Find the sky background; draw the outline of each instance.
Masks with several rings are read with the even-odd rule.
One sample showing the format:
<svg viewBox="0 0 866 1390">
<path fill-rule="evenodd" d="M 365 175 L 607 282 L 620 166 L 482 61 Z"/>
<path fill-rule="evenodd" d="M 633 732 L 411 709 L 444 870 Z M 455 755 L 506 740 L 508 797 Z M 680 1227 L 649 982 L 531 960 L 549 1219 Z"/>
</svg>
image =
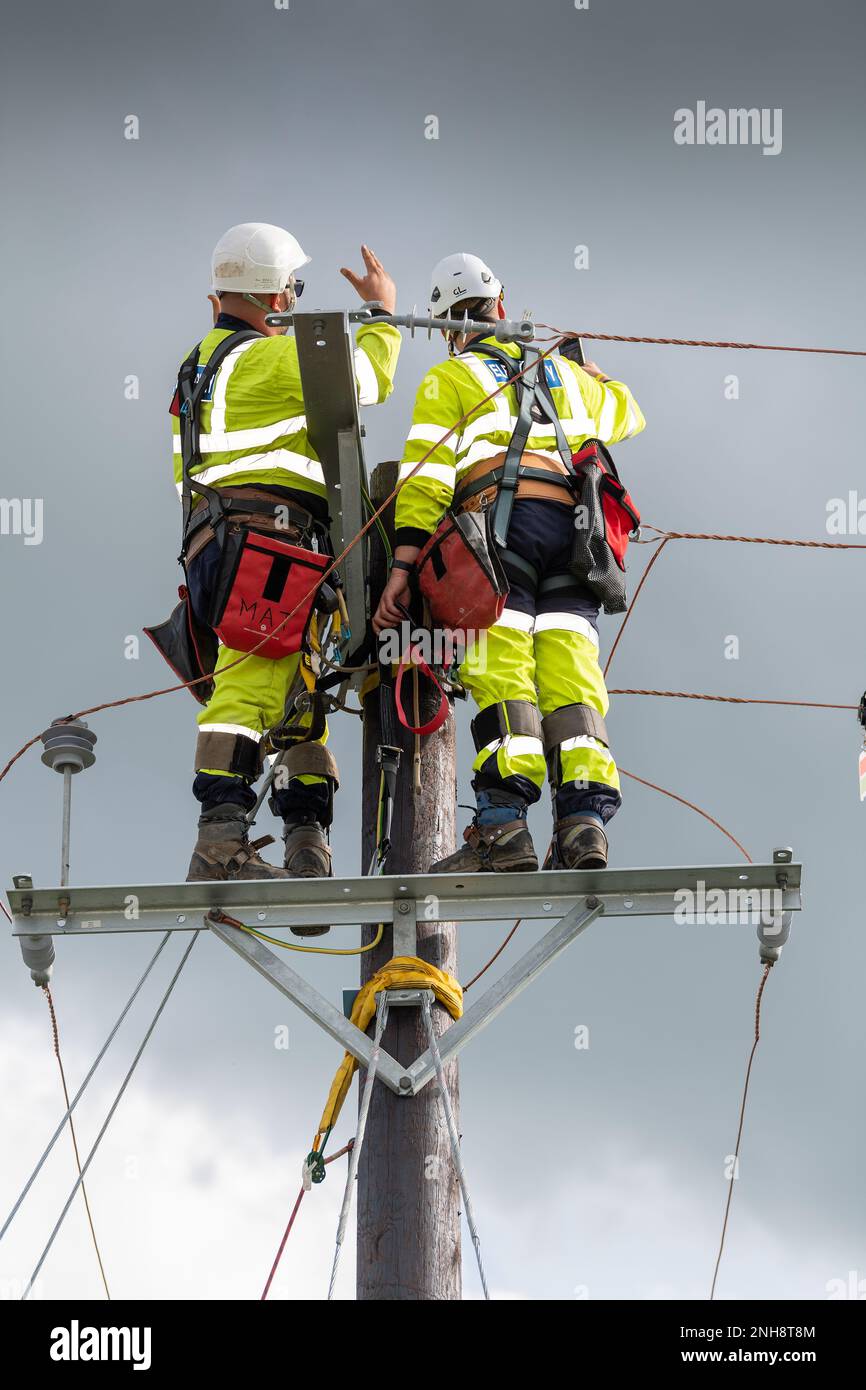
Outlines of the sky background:
<svg viewBox="0 0 866 1390">
<path fill-rule="evenodd" d="M 143 636 L 138 660 L 126 659 L 127 638 L 166 615 L 176 596 L 179 510 L 172 483 L 168 406 L 178 362 L 209 327 L 209 251 L 231 223 L 262 219 L 291 227 L 311 256 L 303 308 L 354 303 L 338 272 L 367 240 L 396 277 L 400 309 L 425 304 L 431 264 L 454 249 L 480 253 L 505 282 L 508 310 L 574 330 L 863 348 L 863 69 L 866 10 L 851 2 L 642 0 L 473 1 L 293 0 L 285 12 L 266 0 L 8 5 L 1 67 L 4 303 L 2 497 L 45 499 L 42 544 L 2 534 L 4 758 L 59 714 L 166 684 L 166 669 Z M 599 923 L 461 1055 L 463 1151 L 495 1298 L 705 1298 L 712 1277 L 759 975 L 754 927 L 684 927 L 652 918 Z M 768 987 L 719 1297 L 824 1299 L 831 1279 L 865 1278 L 863 842 L 866 810 L 857 799 L 858 727 L 853 713 L 615 698 L 609 721 L 620 764 L 704 806 L 761 859 L 787 844 L 805 864 L 806 905 Z M 217 940 L 201 937 L 91 1171 L 91 1201 L 113 1292 L 119 1297 L 257 1297 L 296 1191 L 299 1167 L 339 1057 L 337 1047 Z M 618 449 L 617 462 L 646 520 L 666 529 L 857 541 L 827 535 L 827 504 L 861 487 L 863 361 L 843 358 L 600 344 L 591 351 L 604 370 L 630 384 L 648 420 L 645 434 Z M 655 569 L 612 667 L 611 685 L 856 704 L 864 687 L 863 554 L 673 542 Z M 73 883 L 177 882 L 184 877 L 197 819 L 189 788 L 197 706 L 184 692 L 96 717 L 98 763 L 74 784 Z M 0 939 L 0 1207 L 7 1211 L 63 1110 L 46 1009 L 9 937 Z M 148 935 L 59 941 L 54 989 L 70 1086 L 76 1087 L 157 942 Z M 622 865 L 729 863 L 736 851 L 705 819 L 632 782 L 612 831 L 612 862 Z M 61 784 L 30 751 L 0 787 L 0 883 L 25 870 L 42 886 L 58 881 Z M 272 1296 L 324 1297 L 343 1179 L 335 1170 L 304 1205 Z M 65 1135 L 0 1250 L 0 1288 L 13 1297 L 41 1250 L 75 1176 Z M 673 112 L 696 106 L 783 108 L 783 150 L 675 145 Z M 187 939 L 174 938 L 78 1111 L 81 1145 L 89 1146 Z M 366 415 L 368 463 L 400 454 L 418 381 L 441 345 L 406 341 L 392 400 Z M 343 778 L 333 839 L 338 873 L 358 873 L 360 726 L 344 717 L 332 726 Z M 76 1204 L 43 1271 L 45 1297 L 100 1294 L 83 1214 Z M 466 980 L 500 942 L 503 924 L 470 924 L 461 931 L 461 977 Z M 310 965 L 308 975 L 334 1001 L 358 976 L 354 961 Z M 469 710 L 457 709 L 462 801 L 469 799 Z M 524 926 L 499 963 L 506 969 L 537 932 Z M 539 846 L 550 831 L 546 797 L 531 819 Z M 340 1296 L 353 1295 L 353 1245 L 342 1262 Z M 468 1240 L 464 1245 L 466 1297 L 479 1294 Z M 632 591 L 651 551 L 632 550 Z M 351 1135 L 354 1103 L 347 1105 L 335 1144 Z M 274 1048 L 274 1029 L 290 1026 L 289 1051 Z M 127 115 L 139 117 L 140 139 L 123 139 Z M 589 1026 L 590 1049 L 574 1049 L 576 1026 Z M 574 269 L 577 245 L 589 247 L 589 269 Z M 438 116 L 439 140 L 424 139 L 427 116 Z M 601 643 L 608 650 L 619 620 L 605 620 Z M 127 376 L 139 378 L 139 399 L 124 398 Z"/>
</svg>

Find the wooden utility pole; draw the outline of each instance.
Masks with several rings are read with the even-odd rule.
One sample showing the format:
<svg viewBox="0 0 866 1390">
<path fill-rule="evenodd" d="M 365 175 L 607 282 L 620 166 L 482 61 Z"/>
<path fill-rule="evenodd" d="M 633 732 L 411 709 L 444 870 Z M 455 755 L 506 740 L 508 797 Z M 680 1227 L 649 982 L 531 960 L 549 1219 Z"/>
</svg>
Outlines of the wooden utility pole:
<svg viewBox="0 0 866 1390">
<path fill-rule="evenodd" d="M 435 1081 L 414 1097 L 399 1097 L 379 1083 L 374 1088 L 358 1175 L 357 1300 L 459 1300 L 462 1294 L 459 1189 Z M 421 793 L 413 794 L 414 737 L 397 723 L 397 746 L 401 747 L 388 873 L 426 872 L 432 862 L 453 851 L 455 841 L 456 787 L 454 722 L 451 718 L 441 729 L 421 742 Z M 381 741 L 379 694 L 376 689 L 364 700 L 362 846 L 362 866 L 368 867 L 375 847 L 379 775 L 376 751 Z M 382 1045 L 398 1061 L 410 1065 L 428 1046 L 420 1008 L 392 1008 Z M 417 929 L 419 958 L 457 975 L 456 925 L 426 921 L 419 903 Z M 365 981 L 392 958 L 392 929 L 387 925 L 381 945 L 361 958 L 361 982 Z M 376 506 L 395 487 L 398 465 L 386 462 L 374 471 L 371 491 Z M 370 584 L 375 605 L 385 580 L 384 552 L 375 537 Z M 454 1111 L 458 1114 L 458 1065 L 456 1059 L 444 1066 Z M 435 713 L 437 702 L 422 686 L 420 706 L 421 724 Z M 450 1025 L 450 1015 L 437 1003 L 433 1012 L 437 1035 Z M 393 535 L 393 510 L 384 517 L 389 533 Z M 378 930 L 376 924 L 364 929 L 365 942 Z"/>
</svg>

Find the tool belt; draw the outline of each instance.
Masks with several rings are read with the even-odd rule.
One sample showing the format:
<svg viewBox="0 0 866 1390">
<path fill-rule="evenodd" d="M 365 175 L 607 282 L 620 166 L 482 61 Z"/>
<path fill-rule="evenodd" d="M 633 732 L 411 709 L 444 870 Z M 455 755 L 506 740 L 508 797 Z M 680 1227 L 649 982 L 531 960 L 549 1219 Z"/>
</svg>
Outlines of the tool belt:
<svg viewBox="0 0 866 1390">
<path fill-rule="evenodd" d="M 310 536 L 317 527 L 313 513 L 292 500 L 278 498 L 266 488 L 250 485 L 233 487 L 228 486 L 218 489 L 223 510 L 230 523 L 252 525 L 259 531 L 278 534 L 284 539 L 297 542 Z M 184 558 L 187 565 L 216 537 L 207 499 L 202 498 L 193 506 L 184 536 Z"/>
<path fill-rule="evenodd" d="M 567 473 L 563 463 L 534 453 L 526 452 L 522 455 L 515 492 L 515 497 L 554 501 L 574 507 L 574 475 Z M 454 495 L 454 510 L 475 511 L 485 504 L 492 508 L 495 503 L 503 476 L 506 453 L 502 452 L 475 465 L 461 478 Z"/>
</svg>

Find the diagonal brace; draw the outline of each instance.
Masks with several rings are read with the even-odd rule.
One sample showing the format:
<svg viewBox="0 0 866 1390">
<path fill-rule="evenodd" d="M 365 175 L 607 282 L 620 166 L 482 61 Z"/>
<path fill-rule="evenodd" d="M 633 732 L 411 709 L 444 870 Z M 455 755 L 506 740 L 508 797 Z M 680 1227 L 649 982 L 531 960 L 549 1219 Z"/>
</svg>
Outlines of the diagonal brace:
<svg viewBox="0 0 866 1390">
<path fill-rule="evenodd" d="M 443 1033 L 438 1043 L 442 1063 L 455 1055 L 550 964 L 605 910 L 601 899 L 591 896 L 576 904 L 553 928 L 522 956 L 510 970 L 465 1011 L 461 1018 Z M 412 1083 L 411 1095 L 417 1094 L 436 1074 L 435 1062 L 429 1047 L 407 1070 Z"/>
<path fill-rule="evenodd" d="M 369 1068 L 373 1053 L 373 1042 L 317 990 L 255 937 L 237 928 L 218 922 L 208 915 L 205 921 L 211 932 L 249 963 L 365 1067 Z M 388 1053 L 379 1049 L 378 1075 L 392 1091 L 401 1096 L 411 1095 L 411 1084 L 404 1068 Z"/>
</svg>

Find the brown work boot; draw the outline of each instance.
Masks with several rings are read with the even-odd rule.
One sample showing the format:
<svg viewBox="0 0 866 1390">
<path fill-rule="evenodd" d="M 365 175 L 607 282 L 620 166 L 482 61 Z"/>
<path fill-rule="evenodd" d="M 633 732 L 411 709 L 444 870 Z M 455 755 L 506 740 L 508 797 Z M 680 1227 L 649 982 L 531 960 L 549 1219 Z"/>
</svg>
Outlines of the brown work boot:
<svg viewBox="0 0 866 1390">
<path fill-rule="evenodd" d="M 593 818 L 574 813 L 555 822 L 556 852 L 553 867 L 571 869 L 606 868 L 608 859 L 608 842 L 604 831 Z"/>
<path fill-rule="evenodd" d="M 482 828 L 473 823 L 464 830 L 464 846 L 453 854 L 431 865 L 429 873 L 499 872 L 525 872 L 538 870 L 538 861 L 525 819 L 515 819 L 505 823 Z"/>
<path fill-rule="evenodd" d="M 286 879 L 291 876 L 283 869 L 270 865 L 260 857 L 258 850 L 273 842 L 273 836 L 266 836 L 251 842 L 248 838 L 248 825 L 244 808 L 236 804 L 223 804 L 203 813 L 198 822 L 199 835 L 192 855 L 186 882 L 245 880 Z"/>
<path fill-rule="evenodd" d="M 306 823 L 286 823 L 284 864 L 288 875 L 293 878 L 326 878 L 332 876 L 331 852 L 323 827 L 314 819 Z M 297 936 L 316 936 L 325 934 L 331 929 L 326 925 L 294 926 L 290 930 Z"/>
</svg>

